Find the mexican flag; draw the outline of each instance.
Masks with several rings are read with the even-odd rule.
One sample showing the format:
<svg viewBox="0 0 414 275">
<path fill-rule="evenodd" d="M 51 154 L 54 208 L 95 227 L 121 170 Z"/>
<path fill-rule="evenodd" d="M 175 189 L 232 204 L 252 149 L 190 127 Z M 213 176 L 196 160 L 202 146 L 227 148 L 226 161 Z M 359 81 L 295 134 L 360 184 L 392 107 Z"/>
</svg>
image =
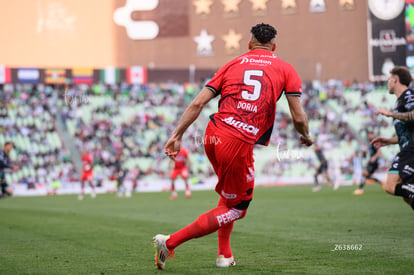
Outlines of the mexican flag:
<svg viewBox="0 0 414 275">
<path fill-rule="evenodd" d="M 103 83 L 108 84 L 115 84 L 120 83 L 120 70 L 116 68 L 111 67 L 107 67 L 107 68 L 100 70 L 100 78 Z"/>
</svg>

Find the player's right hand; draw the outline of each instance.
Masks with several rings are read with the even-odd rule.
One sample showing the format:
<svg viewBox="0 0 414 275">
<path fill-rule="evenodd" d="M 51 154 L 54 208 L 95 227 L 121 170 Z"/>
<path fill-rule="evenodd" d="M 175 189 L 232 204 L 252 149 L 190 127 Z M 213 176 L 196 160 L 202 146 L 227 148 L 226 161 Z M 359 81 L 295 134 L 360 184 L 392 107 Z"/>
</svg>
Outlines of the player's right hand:
<svg viewBox="0 0 414 275">
<path fill-rule="evenodd" d="M 175 158 L 179 152 L 180 151 L 181 143 L 181 139 L 177 139 L 173 137 L 171 138 L 170 138 L 164 148 L 164 151 L 165 153 L 170 159 L 175 160 Z"/>
<path fill-rule="evenodd" d="M 301 145 L 302 144 L 303 144 L 307 146 L 308 147 L 312 145 L 313 143 L 313 142 L 312 138 L 307 138 L 303 136 L 300 136 Z"/>
<path fill-rule="evenodd" d="M 379 109 L 375 111 L 375 115 L 376 115 L 380 114 L 385 116 L 388 117 L 392 116 L 393 113 L 391 111 L 384 109 Z"/>
<path fill-rule="evenodd" d="M 373 139 L 370 143 L 370 144 L 374 145 L 375 148 L 379 148 L 385 146 L 390 145 L 389 139 L 387 138 L 381 137 L 377 137 Z"/>
</svg>

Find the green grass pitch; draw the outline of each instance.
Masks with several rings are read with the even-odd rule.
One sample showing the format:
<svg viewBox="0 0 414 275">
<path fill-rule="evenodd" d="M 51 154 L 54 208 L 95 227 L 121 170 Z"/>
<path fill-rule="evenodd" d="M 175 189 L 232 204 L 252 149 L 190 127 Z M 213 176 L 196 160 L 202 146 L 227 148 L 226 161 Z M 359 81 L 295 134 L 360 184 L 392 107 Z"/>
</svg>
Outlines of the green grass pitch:
<svg viewBox="0 0 414 275">
<path fill-rule="evenodd" d="M 368 185 L 363 196 L 352 196 L 353 187 L 343 187 L 336 191 L 326 185 L 319 193 L 311 193 L 311 186 L 304 186 L 256 188 L 254 198 L 245 218 L 235 223 L 232 238 L 232 249 L 238 266 L 225 269 L 215 268 L 217 248 L 217 233 L 190 241 L 177 248 L 174 260 L 168 260 L 165 271 L 156 271 L 153 259 L 152 237 L 158 233 L 172 233 L 196 219 L 199 215 L 215 206 L 219 196 L 213 191 L 194 191 L 192 199 L 186 199 L 182 191 L 176 201 L 169 200 L 169 193 L 137 193 L 128 199 L 116 198 L 114 194 L 99 195 L 95 200 L 88 197 L 80 202 L 75 195 L 40 197 L 15 197 L 0 200 L 0 274 L 245 274 L 412 274 L 414 245 L 413 235 L 414 221 L 414 211 L 399 198 L 388 195 L 378 186 Z"/>
</svg>

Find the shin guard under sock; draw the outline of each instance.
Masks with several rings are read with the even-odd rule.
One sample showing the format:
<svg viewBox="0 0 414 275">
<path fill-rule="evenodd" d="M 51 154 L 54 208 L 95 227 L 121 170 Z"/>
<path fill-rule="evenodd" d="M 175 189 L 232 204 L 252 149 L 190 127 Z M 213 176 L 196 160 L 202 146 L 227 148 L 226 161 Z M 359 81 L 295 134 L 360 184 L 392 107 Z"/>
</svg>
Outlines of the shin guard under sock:
<svg viewBox="0 0 414 275">
<path fill-rule="evenodd" d="M 230 258 L 232 255 L 233 257 L 230 244 L 230 236 L 233 228 L 234 222 L 232 222 L 227 225 L 218 229 L 218 245 L 219 247 L 217 256 L 222 255 L 226 258 Z"/>
<path fill-rule="evenodd" d="M 242 218 L 246 215 L 246 210 L 240 210 L 223 206 L 219 206 L 201 215 L 192 223 L 182 229 L 171 235 L 169 239 L 166 244 L 169 249 L 174 249 L 181 244 L 189 240 L 194 238 L 198 238 L 212 233 L 234 221 Z"/>
</svg>

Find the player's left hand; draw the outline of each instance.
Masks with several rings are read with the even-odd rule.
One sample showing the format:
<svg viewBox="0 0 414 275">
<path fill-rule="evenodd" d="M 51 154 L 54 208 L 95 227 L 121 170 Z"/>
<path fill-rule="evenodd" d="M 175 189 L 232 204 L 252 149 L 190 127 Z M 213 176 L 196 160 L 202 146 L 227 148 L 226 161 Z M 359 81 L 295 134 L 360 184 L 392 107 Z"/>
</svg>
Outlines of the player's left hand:
<svg viewBox="0 0 414 275">
<path fill-rule="evenodd" d="M 392 116 L 392 112 L 388 110 L 384 109 L 379 109 L 375 111 L 375 113 L 376 115 L 381 114 L 387 117 L 388 117 Z"/>
<path fill-rule="evenodd" d="M 171 138 L 170 138 L 164 148 L 164 151 L 165 153 L 170 159 L 175 160 L 175 158 L 179 152 L 181 147 L 181 139 L 178 139 L 173 137 Z"/>
</svg>

